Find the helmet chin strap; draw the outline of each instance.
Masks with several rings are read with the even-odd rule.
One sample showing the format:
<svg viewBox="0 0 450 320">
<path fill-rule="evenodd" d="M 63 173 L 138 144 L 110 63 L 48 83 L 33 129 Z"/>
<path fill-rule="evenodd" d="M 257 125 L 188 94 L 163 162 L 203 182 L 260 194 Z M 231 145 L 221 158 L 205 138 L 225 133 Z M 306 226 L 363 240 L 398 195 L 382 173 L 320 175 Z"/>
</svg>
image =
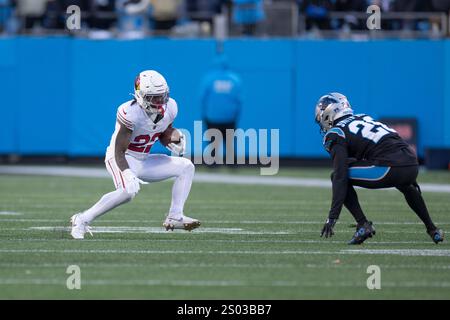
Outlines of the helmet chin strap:
<svg viewBox="0 0 450 320">
<path fill-rule="evenodd" d="M 156 124 L 157 123 L 163 118 L 162 114 L 158 113 L 151 113 L 153 114 L 149 115 L 150 119 Z"/>
<path fill-rule="evenodd" d="M 158 122 L 164 117 L 164 110 L 161 105 L 161 108 L 158 108 L 153 108 L 157 110 L 154 112 L 150 111 L 152 110 L 148 108 L 146 108 L 140 104 L 138 103 L 140 106 L 149 117 L 152 121 L 152 122 L 156 124 Z M 130 93 L 131 97 L 132 95 L 136 101 L 139 101 L 138 97 L 134 94 Z M 160 110 L 160 109 L 161 109 L 161 113 Z"/>
<path fill-rule="evenodd" d="M 156 124 L 158 122 L 164 117 L 164 110 L 161 106 L 159 109 L 158 107 L 156 112 L 147 112 L 147 109 L 146 111 L 151 120 Z"/>
</svg>

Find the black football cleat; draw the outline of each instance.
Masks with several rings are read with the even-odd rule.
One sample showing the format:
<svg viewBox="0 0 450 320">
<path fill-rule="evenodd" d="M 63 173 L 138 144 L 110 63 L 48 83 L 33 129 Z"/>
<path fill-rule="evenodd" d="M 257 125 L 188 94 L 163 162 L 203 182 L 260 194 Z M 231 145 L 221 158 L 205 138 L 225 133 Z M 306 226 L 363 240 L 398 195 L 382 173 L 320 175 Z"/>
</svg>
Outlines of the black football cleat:
<svg viewBox="0 0 450 320">
<path fill-rule="evenodd" d="M 443 242 L 444 238 L 444 234 L 442 230 L 438 229 L 434 229 L 434 230 L 427 231 L 427 232 L 434 242 L 437 244 L 440 242 Z"/>
<path fill-rule="evenodd" d="M 368 221 L 361 226 L 357 226 L 357 230 L 353 237 L 349 242 L 348 244 L 351 245 L 358 245 L 363 243 L 366 239 L 370 238 L 376 234 L 376 231 L 373 226 L 371 221 Z"/>
</svg>

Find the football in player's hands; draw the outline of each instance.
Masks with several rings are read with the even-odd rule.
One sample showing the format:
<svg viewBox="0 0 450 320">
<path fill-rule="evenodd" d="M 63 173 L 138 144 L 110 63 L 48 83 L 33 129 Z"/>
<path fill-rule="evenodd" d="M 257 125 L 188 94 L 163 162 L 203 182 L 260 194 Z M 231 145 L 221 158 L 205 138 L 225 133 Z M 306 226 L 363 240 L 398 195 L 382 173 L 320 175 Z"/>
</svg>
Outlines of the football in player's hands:
<svg viewBox="0 0 450 320">
<path fill-rule="evenodd" d="M 176 129 L 172 127 L 168 127 L 159 137 L 159 139 L 162 145 L 163 144 L 166 148 L 170 143 L 174 143 L 176 144 L 180 142 L 181 137 L 180 132 Z"/>
</svg>

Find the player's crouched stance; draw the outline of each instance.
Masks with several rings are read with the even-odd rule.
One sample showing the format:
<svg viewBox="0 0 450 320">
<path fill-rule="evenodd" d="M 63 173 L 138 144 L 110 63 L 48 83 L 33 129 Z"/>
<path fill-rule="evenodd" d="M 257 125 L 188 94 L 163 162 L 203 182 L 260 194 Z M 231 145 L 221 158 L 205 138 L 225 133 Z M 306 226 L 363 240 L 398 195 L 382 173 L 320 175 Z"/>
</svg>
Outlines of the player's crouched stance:
<svg viewBox="0 0 450 320">
<path fill-rule="evenodd" d="M 343 95 L 338 93 L 332 93 L 322 97 L 317 104 L 315 112 L 315 120 L 319 125 L 324 136 L 323 143 L 325 148 L 330 154 L 333 160 L 332 189 L 333 195 L 332 204 L 328 219 L 322 229 L 321 236 L 330 237 L 334 234 L 333 228 L 340 214 L 343 205 L 348 209 L 357 222 L 357 231 L 348 244 L 361 244 L 376 233 L 372 224 L 365 216 L 360 206 L 354 186 L 372 189 L 390 188 L 395 187 L 403 194 L 409 206 L 425 224 L 428 234 L 436 244 L 444 240 L 444 233 L 435 226 L 430 217 L 419 187 L 416 181 L 418 173 L 418 161 L 416 155 L 394 130 L 366 115 L 354 115 L 347 98 Z"/>
<path fill-rule="evenodd" d="M 200 221 L 188 217 L 183 214 L 183 208 L 190 191 L 195 168 L 189 159 L 158 154 L 149 155 L 152 145 L 159 139 L 172 152 L 181 156 L 185 150 L 185 139 L 181 131 L 172 128 L 172 124 L 178 113 L 176 101 L 169 97 L 169 88 L 163 76 L 157 72 L 152 70 L 141 72 L 135 80 L 135 88 L 134 99 L 123 104 L 118 108 L 115 130 L 106 153 L 105 161 L 106 167 L 114 182 L 116 190 L 104 195 L 96 204 L 86 211 L 72 216 L 71 221 L 72 225 L 71 236 L 76 239 L 83 239 L 86 232 L 90 232 L 89 224 L 95 219 L 112 209 L 133 199 L 140 190 L 140 185 L 175 177 L 175 181 L 173 186 L 171 207 L 163 225 L 168 230 L 180 229 L 191 230 L 200 226 Z"/>
</svg>

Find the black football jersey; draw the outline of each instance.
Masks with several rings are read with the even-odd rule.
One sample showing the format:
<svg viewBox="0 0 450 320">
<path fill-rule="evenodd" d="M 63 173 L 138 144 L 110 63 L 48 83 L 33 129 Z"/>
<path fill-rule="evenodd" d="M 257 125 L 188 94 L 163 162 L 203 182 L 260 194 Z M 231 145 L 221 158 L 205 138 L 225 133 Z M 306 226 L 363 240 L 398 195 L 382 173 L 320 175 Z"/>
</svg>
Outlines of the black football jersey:
<svg viewBox="0 0 450 320">
<path fill-rule="evenodd" d="M 342 144 L 347 150 L 349 158 L 354 158 L 357 160 L 368 160 L 379 166 L 401 166 L 418 165 L 417 157 L 413 151 L 405 141 L 400 137 L 396 131 L 382 123 L 374 121 L 371 117 L 363 114 L 364 115 L 354 115 L 345 117 L 337 120 L 332 128 L 328 131 L 324 137 L 323 143 L 326 150 L 330 152 L 335 144 Z"/>
</svg>

